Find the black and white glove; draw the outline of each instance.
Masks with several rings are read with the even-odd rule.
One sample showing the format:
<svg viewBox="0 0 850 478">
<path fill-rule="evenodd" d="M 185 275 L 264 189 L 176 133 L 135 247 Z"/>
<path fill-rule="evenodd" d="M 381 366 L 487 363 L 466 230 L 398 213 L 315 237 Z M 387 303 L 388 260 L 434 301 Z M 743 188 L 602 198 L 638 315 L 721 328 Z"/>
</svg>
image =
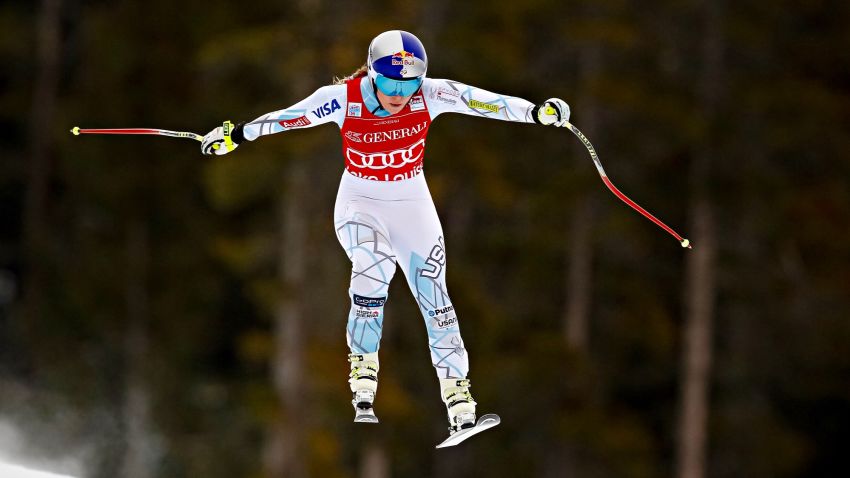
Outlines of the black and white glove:
<svg viewBox="0 0 850 478">
<path fill-rule="evenodd" d="M 544 125 L 554 125 L 558 127 L 565 126 L 570 116 L 570 108 L 568 104 L 562 100 L 557 98 L 550 98 L 534 108 L 532 115 L 535 122 Z"/>
<path fill-rule="evenodd" d="M 234 125 L 231 121 L 225 121 L 222 126 L 215 128 L 204 136 L 201 147 L 202 153 L 206 155 L 224 155 L 234 150 L 244 139 L 242 132 L 243 124 Z"/>
</svg>

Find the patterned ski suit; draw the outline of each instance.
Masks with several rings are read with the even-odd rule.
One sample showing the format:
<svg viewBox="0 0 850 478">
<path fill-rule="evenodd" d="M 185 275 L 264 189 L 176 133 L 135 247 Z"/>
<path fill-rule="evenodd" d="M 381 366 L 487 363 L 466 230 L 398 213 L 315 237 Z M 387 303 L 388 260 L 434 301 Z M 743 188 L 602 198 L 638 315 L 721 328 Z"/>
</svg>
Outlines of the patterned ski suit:
<svg viewBox="0 0 850 478">
<path fill-rule="evenodd" d="M 369 78 L 360 77 L 342 84 L 322 87 L 309 97 L 289 108 L 264 115 L 244 126 L 244 137 L 250 141 L 264 135 L 333 122 L 340 126 L 345 163 L 334 211 L 335 230 L 339 241 L 352 263 L 352 272 L 349 293 L 351 305 L 347 326 L 347 342 L 353 354 L 378 352 L 389 283 L 398 267 L 403 272 L 426 324 L 432 362 L 439 378 L 465 378 L 469 369 L 468 356 L 460 333 L 457 315 L 446 286 L 446 247 L 440 222 L 423 174 L 423 162 L 427 132 L 433 119 L 442 113 L 451 112 L 516 122 L 532 123 L 533 104 L 523 99 L 497 94 L 449 80 L 425 78 L 422 87 L 399 113 L 391 115 L 380 107 Z"/>
</svg>

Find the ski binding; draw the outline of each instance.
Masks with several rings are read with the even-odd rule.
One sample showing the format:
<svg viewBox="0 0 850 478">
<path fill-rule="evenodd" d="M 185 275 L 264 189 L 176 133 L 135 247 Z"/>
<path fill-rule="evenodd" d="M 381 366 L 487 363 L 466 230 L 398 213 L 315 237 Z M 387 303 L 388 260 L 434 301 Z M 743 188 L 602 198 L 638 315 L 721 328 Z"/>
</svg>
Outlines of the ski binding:
<svg viewBox="0 0 850 478">
<path fill-rule="evenodd" d="M 352 402 L 355 412 L 354 422 L 359 423 L 380 423 L 374 412 L 372 404 L 374 399 L 374 392 L 370 391 L 359 391 L 354 394 Z"/>
<path fill-rule="evenodd" d="M 379 423 L 378 419 L 374 412 L 373 408 L 369 407 L 370 408 L 356 408 L 354 422 L 359 423 Z"/>
</svg>

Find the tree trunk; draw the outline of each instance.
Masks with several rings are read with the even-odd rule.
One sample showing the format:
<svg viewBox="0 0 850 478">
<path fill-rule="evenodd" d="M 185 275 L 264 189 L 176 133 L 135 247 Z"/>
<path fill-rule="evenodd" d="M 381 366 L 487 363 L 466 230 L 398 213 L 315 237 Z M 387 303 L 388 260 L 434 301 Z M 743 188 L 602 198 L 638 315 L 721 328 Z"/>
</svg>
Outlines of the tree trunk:
<svg viewBox="0 0 850 478">
<path fill-rule="evenodd" d="M 710 203 L 702 197 L 692 208 L 692 225 L 695 246 L 687 261 L 687 311 L 685 324 L 681 394 L 681 413 L 679 431 L 678 470 L 676 475 L 680 478 L 703 478 L 705 474 L 705 460 L 707 444 L 707 427 L 709 404 L 709 383 L 712 359 L 712 344 L 714 301 L 714 285 L 715 227 Z"/>
<path fill-rule="evenodd" d="M 359 478 L 390 478 L 390 462 L 386 447 L 382 441 L 371 440 L 363 444 L 361 451 L 361 458 L 359 474 Z"/>
<path fill-rule="evenodd" d="M 592 275 L 593 247 L 591 241 L 594 202 L 589 194 L 581 193 L 571 220 L 568 235 L 568 248 L 567 252 L 568 270 L 566 286 L 567 302 L 563 313 L 564 333 L 568 346 L 583 355 L 587 353 L 589 345 L 588 329 L 592 292 Z M 580 82 L 582 86 L 581 105 L 582 129 L 591 139 L 599 128 L 599 111 L 590 86 L 599 76 L 602 68 L 601 47 L 598 41 L 593 41 L 580 50 L 579 58 Z"/>
<path fill-rule="evenodd" d="M 591 286 L 593 250 L 591 239 L 592 201 L 590 197 L 584 195 L 579 201 L 572 218 L 569 233 L 567 291 L 567 301 L 564 313 L 564 332 L 566 341 L 570 348 L 582 355 L 588 354 L 589 344 L 588 329 L 592 290 Z"/>
<path fill-rule="evenodd" d="M 588 357 L 590 350 L 589 326 L 592 303 L 593 260 L 594 252 L 592 240 L 594 201 L 591 194 L 585 190 L 579 192 L 566 235 L 567 245 L 565 252 L 567 264 L 565 295 L 567 299 L 562 315 L 563 335 L 568 348 L 584 360 Z M 593 92 L 593 85 L 601 75 L 603 66 L 602 47 L 598 40 L 592 39 L 581 46 L 578 58 L 580 93 L 578 103 L 573 105 L 580 111 L 580 128 L 591 138 L 595 137 L 600 125 L 599 107 Z M 570 441 L 566 441 L 560 446 L 555 447 L 547 454 L 543 476 L 550 477 L 580 474 L 581 464 L 577 457 L 576 445 Z M 587 5 L 582 7 L 584 21 L 593 21 L 599 17 L 598 7 Z M 581 154 L 586 154 L 582 149 Z"/>
<path fill-rule="evenodd" d="M 150 295 L 149 278 L 150 254 L 149 233 L 147 224 L 139 219 L 128 222 L 127 233 L 126 305 L 127 321 L 125 367 L 126 375 L 123 411 L 123 421 L 125 429 L 125 447 L 121 465 L 123 478 L 146 478 L 152 476 L 157 455 L 155 437 L 152 426 L 149 385 L 147 379 L 147 364 L 150 347 L 149 331 L 150 315 Z"/>
<path fill-rule="evenodd" d="M 709 388 L 712 360 L 712 344 L 715 286 L 716 227 L 709 185 L 711 180 L 710 165 L 717 152 L 710 141 L 715 128 L 723 74 L 722 6 L 720 0 L 705 3 L 705 26 L 702 49 L 702 70 L 699 85 L 700 113 L 706 122 L 706 135 L 699 151 L 695 151 L 691 174 L 691 215 L 694 244 L 694 250 L 688 255 L 686 263 L 686 302 L 681 387 L 681 413 L 678 433 L 677 478 L 702 478 L 706 475 L 707 429 L 709 410 Z"/>
<path fill-rule="evenodd" d="M 306 243 L 307 219 L 304 214 L 305 186 L 307 182 L 306 162 L 302 159 L 293 159 L 286 171 L 285 190 L 280 203 L 281 246 L 279 250 L 279 273 L 283 286 L 275 317 L 275 354 L 272 365 L 273 383 L 282 407 L 282 417 L 273 427 L 266 454 L 266 468 L 272 478 L 302 478 L 308 475 L 305 465 L 304 424 L 302 417 L 305 413 L 304 389 L 305 381 L 303 357 L 305 336 L 301 301 L 305 292 L 305 259 L 303 251 Z"/>
<path fill-rule="evenodd" d="M 24 283 L 24 312 L 28 320 L 32 321 L 41 315 L 45 284 L 47 277 L 46 264 L 48 237 L 47 204 L 51 165 L 50 159 L 54 116 L 58 85 L 61 47 L 60 15 L 62 4 L 61 0 L 42 0 L 37 29 L 37 74 L 35 81 L 29 129 L 30 155 L 24 217 L 24 239 L 26 259 L 26 273 Z"/>
<path fill-rule="evenodd" d="M 264 455 L 266 475 L 271 478 L 304 478 L 309 475 L 307 465 L 310 454 L 306 440 L 311 401 L 304 391 L 309 385 L 305 371 L 305 349 L 308 336 L 304 313 L 304 305 L 306 294 L 308 220 L 313 198 L 307 190 L 310 180 L 308 161 L 316 161 L 316 148 L 310 148 L 290 157 L 282 179 L 284 189 L 280 198 L 278 225 L 279 229 L 278 272 L 282 289 L 275 312 L 274 329 L 275 350 L 271 365 L 272 382 L 280 405 L 280 417 L 271 425 Z M 314 58 L 325 58 L 329 47 L 326 32 L 334 30 L 336 16 L 327 17 L 329 4 L 320 0 L 299 0 L 296 4 L 302 19 L 297 31 L 305 46 L 309 44 Z M 321 78 L 328 78 L 332 75 L 326 68 L 326 62 L 320 60 L 309 64 L 290 83 L 292 94 L 303 99 L 318 86 Z"/>
</svg>

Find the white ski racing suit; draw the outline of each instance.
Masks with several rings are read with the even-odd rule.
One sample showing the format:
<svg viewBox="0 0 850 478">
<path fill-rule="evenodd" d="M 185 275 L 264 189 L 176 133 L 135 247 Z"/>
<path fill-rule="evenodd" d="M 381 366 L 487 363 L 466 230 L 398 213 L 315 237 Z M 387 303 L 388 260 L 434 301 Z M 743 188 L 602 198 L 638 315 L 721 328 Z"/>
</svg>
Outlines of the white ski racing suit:
<svg viewBox="0 0 850 478">
<path fill-rule="evenodd" d="M 337 237 L 353 265 L 349 293 L 351 305 L 347 326 L 347 341 L 352 354 L 378 352 L 389 284 L 397 267 L 401 268 L 426 323 L 432 361 L 439 378 L 466 378 L 469 368 L 468 356 L 460 333 L 456 312 L 446 286 L 446 247 L 440 222 L 422 171 L 426 135 L 431 121 L 440 114 L 450 112 L 516 122 L 531 123 L 534 104 L 519 98 L 501 95 L 450 80 L 425 78 L 422 87 L 399 113 L 392 115 L 381 108 L 368 77 L 360 77 L 342 84 L 322 87 L 307 98 L 288 108 L 266 114 L 245 125 L 243 131 L 245 139 L 253 140 L 260 136 L 333 122 L 340 127 L 346 164 L 335 205 L 334 220 Z"/>
</svg>

